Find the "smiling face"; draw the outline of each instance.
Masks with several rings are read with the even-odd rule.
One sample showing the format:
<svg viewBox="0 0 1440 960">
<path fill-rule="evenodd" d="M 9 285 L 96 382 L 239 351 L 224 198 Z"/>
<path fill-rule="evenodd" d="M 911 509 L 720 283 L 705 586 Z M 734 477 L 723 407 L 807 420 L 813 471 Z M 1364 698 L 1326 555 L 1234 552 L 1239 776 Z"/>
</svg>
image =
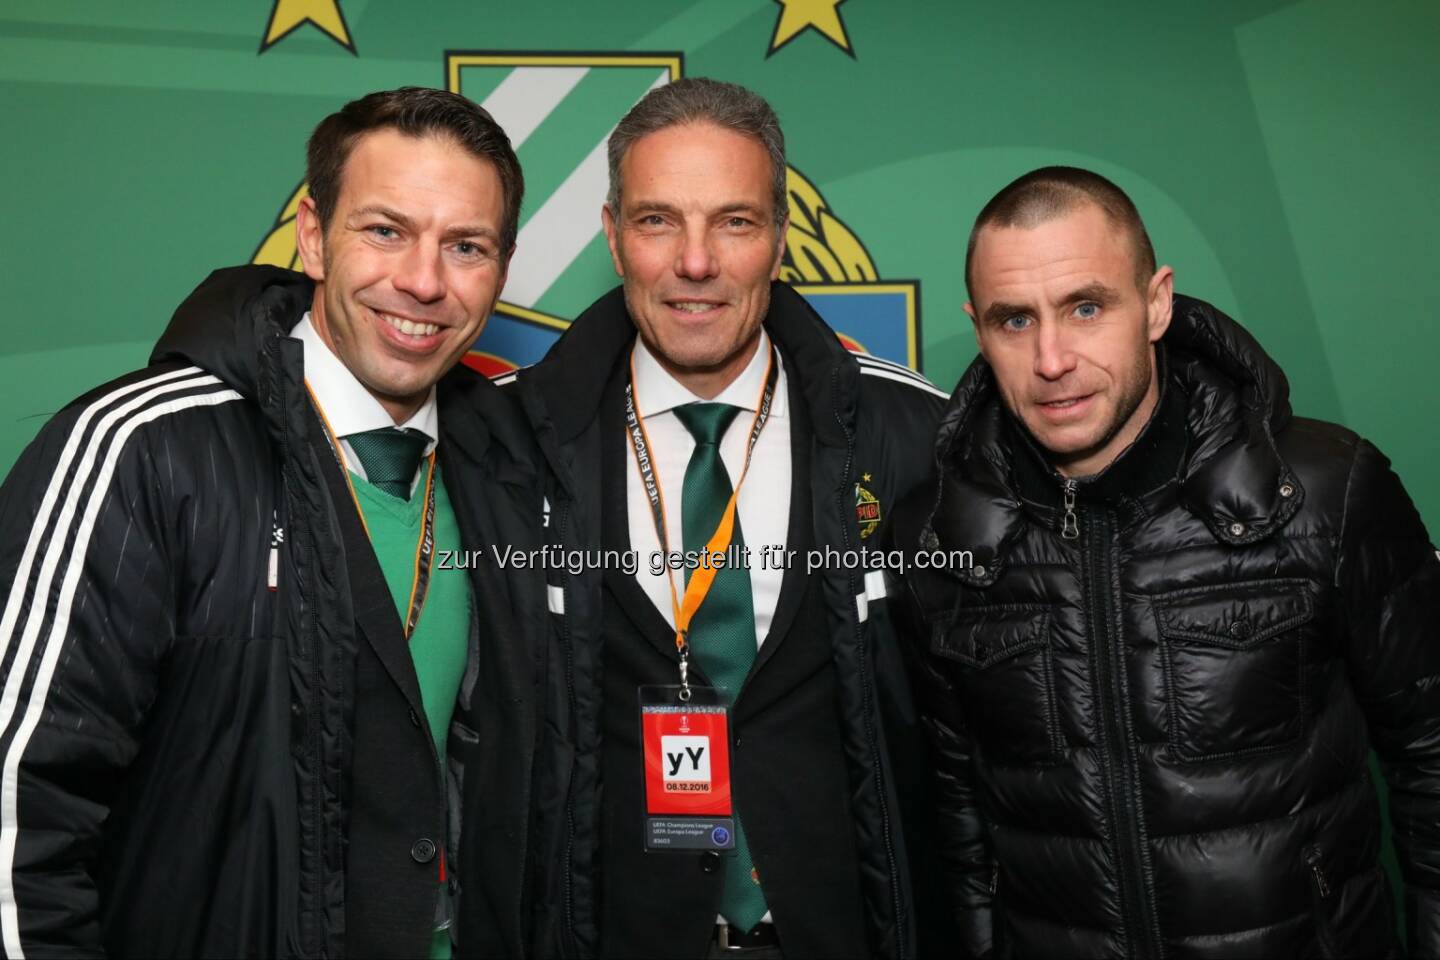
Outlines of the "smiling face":
<svg viewBox="0 0 1440 960">
<path fill-rule="evenodd" d="M 381 129 L 361 136 L 345 164 L 335 210 L 327 229 L 322 227 L 314 204 L 307 196 L 296 215 L 299 247 L 306 274 L 316 281 L 311 320 L 322 339 L 398 424 L 405 421 L 424 403 L 431 387 L 464 355 L 481 331 L 504 285 L 508 252 L 499 248 L 505 199 L 495 167 L 444 136 L 411 137 L 392 129 Z"/>
<path fill-rule="evenodd" d="M 618 219 L 607 206 L 601 213 L 616 271 L 622 277 L 627 308 L 647 346 L 668 371 L 699 397 L 713 398 L 738 376 L 752 357 L 769 303 L 770 282 L 779 275 L 785 221 L 774 207 L 769 156 L 759 140 L 702 122 L 663 128 L 632 143 L 619 166 L 622 186 Z"/>
<path fill-rule="evenodd" d="M 1170 318 L 1174 271 L 1162 266 L 1141 290 L 1137 288 L 1134 246 L 1098 206 L 1084 202 L 1069 212 L 1030 228 L 987 226 L 979 232 L 972 261 L 973 301 L 964 305 L 975 324 L 980 350 L 994 372 L 1004 403 L 1048 452 L 1062 476 L 1088 476 L 1103 470 L 1140 434 L 1158 399 L 1154 344 L 1163 336 Z"/>
</svg>

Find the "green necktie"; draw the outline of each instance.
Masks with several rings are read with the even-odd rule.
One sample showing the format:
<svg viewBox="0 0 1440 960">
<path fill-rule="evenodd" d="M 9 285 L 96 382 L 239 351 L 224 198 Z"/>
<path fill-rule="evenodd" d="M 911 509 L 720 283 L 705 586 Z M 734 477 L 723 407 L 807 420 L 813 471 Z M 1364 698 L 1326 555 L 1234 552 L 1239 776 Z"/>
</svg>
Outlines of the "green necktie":
<svg viewBox="0 0 1440 960">
<path fill-rule="evenodd" d="M 377 488 L 402 500 L 409 500 L 417 469 L 429 439 L 419 431 L 387 427 L 348 435 L 344 437 L 362 464 L 367 481 Z"/>
<path fill-rule="evenodd" d="M 693 656 L 712 682 L 723 688 L 732 706 L 757 655 L 751 582 L 748 570 L 740 567 L 719 570 L 704 601 L 691 622 L 689 640 Z M 683 550 L 702 552 L 719 523 L 734 488 L 718 450 L 721 439 L 741 408 L 716 402 L 677 406 L 675 414 L 697 442 L 684 476 L 682 508 Z M 735 856 L 726 858 L 726 873 L 720 911 L 732 927 L 748 933 L 768 910 L 753 864 L 737 808 L 735 820 Z M 742 547 L 744 542 L 737 514 L 731 546 Z"/>
</svg>

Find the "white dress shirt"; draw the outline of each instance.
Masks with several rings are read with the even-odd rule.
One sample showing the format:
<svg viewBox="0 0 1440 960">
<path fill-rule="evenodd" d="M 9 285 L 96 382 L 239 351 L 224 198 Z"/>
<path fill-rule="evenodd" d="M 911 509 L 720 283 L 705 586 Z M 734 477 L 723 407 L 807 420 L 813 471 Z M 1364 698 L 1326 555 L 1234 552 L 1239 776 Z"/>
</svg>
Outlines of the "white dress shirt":
<svg viewBox="0 0 1440 960">
<path fill-rule="evenodd" d="M 740 477 L 753 418 L 764 383 L 770 348 L 769 336 L 763 330 L 753 358 L 735 380 L 710 402 L 698 397 L 666 371 L 638 337 L 634 349 L 634 397 L 648 437 L 654 469 L 664 497 L 668 540 L 672 551 L 684 550 L 682 490 L 685 472 L 696 442 L 673 410 L 688 403 L 720 402 L 742 407 L 720 443 L 721 458 L 734 484 Z M 757 647 L 764 642 L 774 616 L 784 574 L 780 564 L 762 565 L 761 546 L 785 546 L 788 532 L 792 471 L 786 376 L 777 351 L 778 377 L 769 417 L 756 444 L 746 480 L 738 498 L 737 510 L 745 543 L 750 551 L 750 568 Z M 650 574 L 651 553 L 660 549 L 649 501 L 627 436 L 627 493 L 630 542 L 639 555 L 636 579 L 669 625 L 675 626 L 667 573 Z M 685 578 L 683 569 L 674 571 L 676 594 L 683 597 Z"/>
<path fill-rule="evenodd" d="M 423 456 L 428 456 L 435 448 L 438 438 L 438 419 L 435 388 L 431 387 L 426 400 L 419 410 L 404 423 L 397 425 L 379 402 L 320 338 L 308 311 L 290 334 L 304 345 L 304 367 L 305 379 L 325 417 L 340 442 L 348 470 L 367 480 L 363 465 L 345 437 L 351 434 L 387 427 L 418 430 L 428 438 Z M 412 483 L 412 492 L 421 475 L 419 467 Z"/>
</svg>

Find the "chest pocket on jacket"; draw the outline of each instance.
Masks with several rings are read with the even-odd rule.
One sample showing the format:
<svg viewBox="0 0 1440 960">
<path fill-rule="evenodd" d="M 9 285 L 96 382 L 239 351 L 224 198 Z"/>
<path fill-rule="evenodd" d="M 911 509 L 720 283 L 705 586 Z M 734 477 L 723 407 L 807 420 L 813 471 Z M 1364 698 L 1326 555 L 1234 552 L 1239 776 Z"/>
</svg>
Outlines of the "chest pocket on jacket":
<svg viewBox="0 0 1440 960">
<path fill-rule="evenodd" d="M 952 680 L 963 693 L 968 721 L 983 758 L 992 763 L 1030 765 L 1056 763 L 1060 749 L 1056 719 L 1049 611 L 1042 605 L 1000 605 L 961 608 L 951 620 L 934 625 L 931 652 L 956 664 Z"/>
<path fill-rule="evenodd" d="M 1305 580 L 1254 581 L 1178 591 L 1153 598 L 1161 638 L 1167 652 L 1170 740 L 1171 750 L 1182 759 L 1204 761 L 1255 751 L 1283 748 L 1298 741 L 1304 729 L 1304 698 L 1301 628 L 1313 617 L 1313 602 Z"/>
</svg>

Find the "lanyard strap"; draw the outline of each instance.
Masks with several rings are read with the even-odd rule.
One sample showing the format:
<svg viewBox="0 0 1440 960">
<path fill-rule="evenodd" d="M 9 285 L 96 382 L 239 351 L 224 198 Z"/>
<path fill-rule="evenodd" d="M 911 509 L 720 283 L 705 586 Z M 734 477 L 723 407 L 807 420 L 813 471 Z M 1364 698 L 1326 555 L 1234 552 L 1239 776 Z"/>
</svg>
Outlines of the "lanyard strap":
<svg viewBox="0 0 1440 960">
<path fill-rule="evenodd" d="M 435 477 L 437 455 L 433 450 L 428 459 L 421 529 L 416 546 L 412 581 L 403 628 L 405 639 L 409 640 L 417 624 L 428 595 L 434 556 L 434 524 L 436 508 Z M 363 510 L 356 494 L 344 450 L 307 380 L 306 388 L 325 428 L 327 440 L 340 462 L 348 490 L 360 521 L 368 538 L 370 533 Z"/>
<path fill-rule="evenodd" d="M 666 560 L 665 566 L 668 579 L 675 625 L 682 701 L 691 699 L 688 679 L 689 625 L 708 594 L 718 571 L 714 563 L 702 562 L 691 574 L 682 600 L 675 587 L 673 569 L 668 561 L 670 553 L 662 489 L 652 456 L 643 416 L 637 408 L 634 395 L 634 360 L 632 351 L 625 393 L 625 416 L 633 453 L 649 503 L 658 540 Z M 750 431 L 742 471 L 719 522 L 704 548 L 711 557 L 727 553 L 733 538 L 738 496 L 745 480 L 757 441 L 770 413 L 778 377 L 775 347 L 771 343 L 765 378 Z"/>
<path fill-rule="evenodd" d="M 435 479 L 436 453 L 432 450 L 425 482 L 425 498 L 420 535 L 417 540 L 412 583 L 404 629 L 407 642 L 415 630 L 428 595 L 434 554 L 434 525 L 436 506 Z"/>
</svg>

